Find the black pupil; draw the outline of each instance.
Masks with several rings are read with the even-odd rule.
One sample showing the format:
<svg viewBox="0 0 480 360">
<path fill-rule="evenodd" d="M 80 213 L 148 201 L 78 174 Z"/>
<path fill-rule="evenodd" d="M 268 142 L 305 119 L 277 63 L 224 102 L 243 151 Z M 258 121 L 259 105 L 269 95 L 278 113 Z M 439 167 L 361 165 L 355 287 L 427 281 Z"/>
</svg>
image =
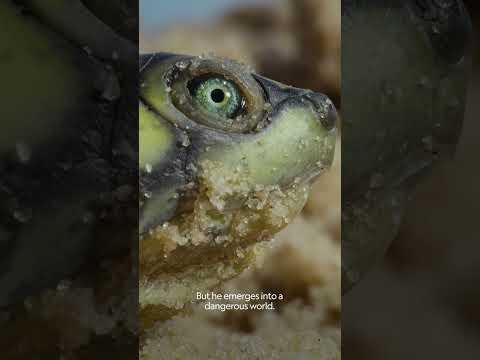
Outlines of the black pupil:
<svg viewBox="0 0 480 360">
<path fill-rule="evenodd" d="M 214 101 L 216 103 L 220 103 L 224 101 L 225 95 L 224 91 L 220 89 L 214 89 L 211 93 L 210 95 L 213 102 Z"/>
</svg>

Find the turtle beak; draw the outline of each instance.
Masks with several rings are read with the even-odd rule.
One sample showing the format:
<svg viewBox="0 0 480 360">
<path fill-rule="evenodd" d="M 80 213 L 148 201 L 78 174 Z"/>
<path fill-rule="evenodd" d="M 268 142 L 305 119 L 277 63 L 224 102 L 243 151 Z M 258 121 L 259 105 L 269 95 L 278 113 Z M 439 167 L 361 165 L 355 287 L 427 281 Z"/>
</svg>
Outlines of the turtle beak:
<svg viewBox="0 0 480 360">
<path fill-rule="evenodd" d="M 331 130 L 337 127 L 338 121 L 338 114 L 335 107 L 330 99 L 326 95 L 309 91 L 301 97 L 305 98 L 312 103 L 317 113 L 318 118 L 321 123 L 326 130 Z"/>
<path fill-rule="evenodd" d="M 289 98 L 299 97 L 303 101 L 307 101 L 311 103 L 318 115 L 318 119 L 327 130 L 333 129 L 337 126 L 338 118 L 337 112 L 333 103 L 326 95 L 314 92 L 310 90 L 306 90 L 284 85 L 272 80 L 256 74 L 251 74 L 261 86 L 268 97 L 268 100 L 272 107 L 276 107 Z"/>
</svg>

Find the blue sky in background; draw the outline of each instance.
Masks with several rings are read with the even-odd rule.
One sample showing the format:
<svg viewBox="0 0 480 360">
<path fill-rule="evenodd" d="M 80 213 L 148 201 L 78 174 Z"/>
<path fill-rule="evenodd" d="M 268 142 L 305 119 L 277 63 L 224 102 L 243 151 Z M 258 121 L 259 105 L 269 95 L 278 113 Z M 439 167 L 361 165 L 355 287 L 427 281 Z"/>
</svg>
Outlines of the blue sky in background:
<svg viewBox="0 0 480 360">
<path fill-rule="evenodd" d="M 211 17 L 217 16 L 221 14 L 226 10 L 236 5 L 260 4 L 275 1 L 273 0 L 140 0 L 140 21 L 141 31 L 146 32 L 170 26 L 178 22 L 199 22 L 207 20 Z"/>
</svg>

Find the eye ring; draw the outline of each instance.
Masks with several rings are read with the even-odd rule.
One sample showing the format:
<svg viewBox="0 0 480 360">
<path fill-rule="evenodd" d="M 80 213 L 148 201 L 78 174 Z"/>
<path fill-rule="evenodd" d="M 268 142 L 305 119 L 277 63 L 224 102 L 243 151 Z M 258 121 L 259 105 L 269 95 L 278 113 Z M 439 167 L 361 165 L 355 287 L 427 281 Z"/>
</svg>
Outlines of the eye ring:
<svg viewBox="0 0 480 360">
<path fill-rule="evenodd" d="M 169 94 L 172 104 L 191 120 L 198 124 L 226 132 L 241 133 L 253 132 L 265 116 L 265 93 L 246 67 L 234 61 L 215 58 L 208 59 L 190 58 L 188 62 L 184 60 L 174 65 L 166 75 L 171 90 Z M 204 99 L 199 101 L 198 95 Z"/>
</svg>

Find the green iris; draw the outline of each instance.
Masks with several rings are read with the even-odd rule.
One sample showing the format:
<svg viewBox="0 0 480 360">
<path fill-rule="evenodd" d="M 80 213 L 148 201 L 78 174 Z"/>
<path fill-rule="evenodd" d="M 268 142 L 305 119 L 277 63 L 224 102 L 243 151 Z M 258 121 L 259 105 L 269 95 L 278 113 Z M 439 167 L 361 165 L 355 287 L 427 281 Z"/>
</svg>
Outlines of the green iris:
<svg viewBox="0 0 480 360">
<path fill-rule="evenodd" d="M 238 88 L 235 83 L 220 76 L 210 75 L 193 80 L 189 85 L 190 92 L 195 102 L 209 112 L 224 118 L 228 118 L 233 119 L 238 115 L 243 105 L 243 99 Z"/>
</svg>

